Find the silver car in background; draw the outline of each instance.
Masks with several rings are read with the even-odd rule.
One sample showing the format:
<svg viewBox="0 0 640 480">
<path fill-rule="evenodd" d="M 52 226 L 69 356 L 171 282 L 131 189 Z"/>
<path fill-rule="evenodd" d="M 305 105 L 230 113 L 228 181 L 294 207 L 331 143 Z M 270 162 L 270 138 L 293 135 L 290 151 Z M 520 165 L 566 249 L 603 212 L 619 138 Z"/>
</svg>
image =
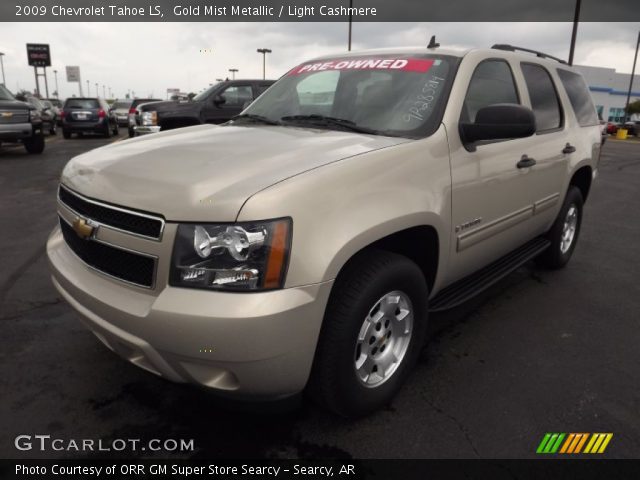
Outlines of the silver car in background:
<svg viewBox="0 0 640 480">
<path fill-rule="evenodd" d="M 117 99 L 112 105 L 111 109 L 117 120 L 118 126 L 127 126 L 132 100 L 130 99 L 123 99 L 121 100 Z"/>
</svg>

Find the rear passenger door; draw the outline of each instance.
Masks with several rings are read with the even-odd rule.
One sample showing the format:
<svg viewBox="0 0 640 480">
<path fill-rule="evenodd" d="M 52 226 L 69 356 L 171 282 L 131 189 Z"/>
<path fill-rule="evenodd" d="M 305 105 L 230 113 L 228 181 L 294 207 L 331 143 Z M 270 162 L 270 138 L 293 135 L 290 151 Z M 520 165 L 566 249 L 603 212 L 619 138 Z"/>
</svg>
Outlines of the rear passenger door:
<svg viewBox="0 0 640 480">
<path fill-rule="evenodd" d="M 554 220 L 565 194 L 562 190 L 568 176 L 569 160 L 574 150 L 569 140 L 566 126 L 565 115 L 558 93 L 558 86 L 552 75 L 552 71 L 542 64 L 531 62 L 520 62 L 520 69 L 523 79 L 526 102 L 535 114 L 537 127 L 536 134 L 524 141 L 528 156 L 537 162 L 529 169 L 529 186 L 533 208 L 532 215 L 532 227 L 536 234 L 546 231 Z"/>
</svg>

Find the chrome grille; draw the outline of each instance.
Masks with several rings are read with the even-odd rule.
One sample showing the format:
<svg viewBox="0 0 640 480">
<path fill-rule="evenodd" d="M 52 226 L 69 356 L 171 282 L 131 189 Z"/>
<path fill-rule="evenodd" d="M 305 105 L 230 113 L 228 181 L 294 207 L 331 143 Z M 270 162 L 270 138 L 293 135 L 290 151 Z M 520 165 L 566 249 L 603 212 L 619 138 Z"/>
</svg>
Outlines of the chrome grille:
<svg viewBox="0 0 640 480">
<path fill-rule="evenodd" d="M 74 192 L 61 185 L 57 194 L 60 201 L 77 215 L 90 219 L 97 223 L 131 234 L 156 240 L 161 238 L 164 227 L 164 219 L 151 213 L 132 210 L 90 199 Z"/>
<path fill-rule="evenodd" d="M 8 124 L 25 123 L 29 123 L 29 116 L 28 111 L 24 110 L 12 110 L 0 109 L 0 124 Z"/>
</svg>

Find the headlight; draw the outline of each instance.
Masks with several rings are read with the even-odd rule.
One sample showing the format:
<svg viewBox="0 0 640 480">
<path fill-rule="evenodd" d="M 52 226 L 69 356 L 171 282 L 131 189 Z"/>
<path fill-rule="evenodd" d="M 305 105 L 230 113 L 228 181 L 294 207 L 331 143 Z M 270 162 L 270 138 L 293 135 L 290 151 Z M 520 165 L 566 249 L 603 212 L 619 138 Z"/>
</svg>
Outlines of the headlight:
<svg viewBox="0 0 640 480">
<path fill-rule="evenodd" d="M 157 112 L 155 111 L 151 111 L 149 112 L 143 112 L 142 115 L 142 125 L 145 126 L 156 126 L 157 124 Z"/>
<path fill-rule="evenodd" d="M 38 110 L 32 109 L 34 110 L 29 110 L 29 119 L 30 121 L 35 120 L 40 120 L 41 118 L 40 112 Z"/>
<path fill-rule="evenodd" d="M 169 285 L 175 286 L 221 290 L 262 290 L 283 287 L 288 261 L 292 228 L 290 219 L 281 219 L 272 221 L 225 224 L 183 224 L 178 226 L 174 247 Z"/>
</svg>

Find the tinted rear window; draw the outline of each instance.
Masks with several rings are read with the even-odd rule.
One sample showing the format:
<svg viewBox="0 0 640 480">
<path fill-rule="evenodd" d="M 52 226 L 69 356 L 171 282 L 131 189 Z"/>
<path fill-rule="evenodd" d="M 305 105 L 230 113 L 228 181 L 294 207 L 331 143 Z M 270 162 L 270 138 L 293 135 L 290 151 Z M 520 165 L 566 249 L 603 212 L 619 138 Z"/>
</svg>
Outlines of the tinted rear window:
<svg viewBox="0 0 640 480">
<path fill-rule="evenodd" d="M 561 69 L 558 69 L 558 74 L 568 95 L 577 119 L 581 126 L 590 126 L 599 124 L 597 113 L 587 86 L 582 76 L 573 72 Z"/>
<path fill-rule="evenodd" d="M 68 99 L 65 104 L 65 108 L 76 109 L 93 109 L 100 108 L 99 103 L 97 99 Z"/>
<path fill-rule="evenodd" d="M 561 110 L 554 85 L 550 76 L 546 69 L 539 65 L 524 63 L 521 66 L 536 119 L 537 131 L 541 132 L 558 128 L 562 125 L 562 119 Z"/>
</svg>

